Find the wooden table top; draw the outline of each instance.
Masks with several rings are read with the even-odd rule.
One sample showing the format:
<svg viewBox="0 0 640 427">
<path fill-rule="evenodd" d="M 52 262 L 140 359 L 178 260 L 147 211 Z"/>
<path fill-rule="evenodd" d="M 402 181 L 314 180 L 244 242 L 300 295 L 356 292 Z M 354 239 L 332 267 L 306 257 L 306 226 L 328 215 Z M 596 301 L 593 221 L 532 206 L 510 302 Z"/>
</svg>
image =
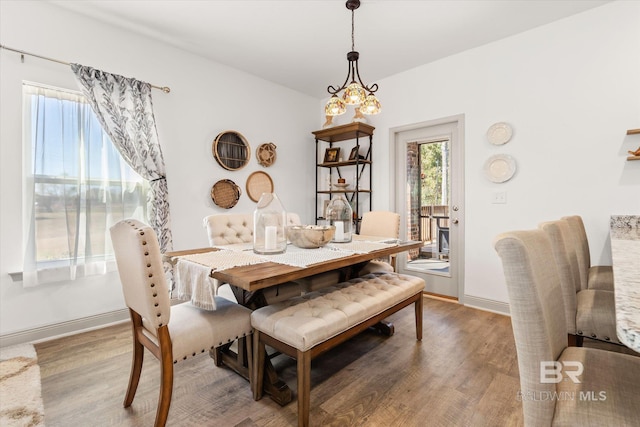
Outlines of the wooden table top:
<svg viewBox="0 0 640 427">
<path fill-rule="evenodd" d="M 212 277 L 222 282 L 231 284 L 247 291 L 254 291 L 290 281 L 341 268 L 351 266 L 413 249 L 419 249 L 423 243 L 419 241 L 404 241 L 396 245 L 362 254 L 354 254 L 341 258 L 322 262 L 305 267 L 300 267 L 270 262 L 235 267 L 213 272 Z M 214 248 L 203 248 L 199 249 L 169 252 L 164 255 L 164 259 L 170 262 L 178 256 L 218 250 Z M 363 240 L 362 236 L 357 240 Z"/>
</svg>

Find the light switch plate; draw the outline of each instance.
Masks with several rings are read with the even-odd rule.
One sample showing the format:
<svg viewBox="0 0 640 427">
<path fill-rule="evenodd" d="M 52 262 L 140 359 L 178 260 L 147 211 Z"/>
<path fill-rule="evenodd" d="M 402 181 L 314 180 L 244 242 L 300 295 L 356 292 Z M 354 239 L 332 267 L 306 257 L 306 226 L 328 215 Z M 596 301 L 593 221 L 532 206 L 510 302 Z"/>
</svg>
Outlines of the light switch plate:
<svg viewBox="0 0 640 427">
<path fill-rule="evenodd" d="M 507 202 L 507 196 L 506 191 L 494 191 L 492 195 L 492 203 L 495 204 L 506 204 Z"/>
</svg>

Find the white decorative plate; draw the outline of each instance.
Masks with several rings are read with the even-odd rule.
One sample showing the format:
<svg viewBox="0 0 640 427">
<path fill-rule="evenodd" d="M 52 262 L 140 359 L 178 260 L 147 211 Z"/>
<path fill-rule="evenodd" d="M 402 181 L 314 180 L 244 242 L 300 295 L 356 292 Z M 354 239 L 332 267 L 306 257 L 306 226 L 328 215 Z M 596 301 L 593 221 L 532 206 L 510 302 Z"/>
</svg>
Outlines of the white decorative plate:
<svg viewBox="0 0 640 427">
<path fill-rule="evenodd" d="M 507 143 L 511 139 L 513 132 L 511 127 L 509 124 L 502 122 L 493 124 L 488 130 L 487 133 L 487 138 L 490 143 L 494 145 L 501 145 Z"/>
<path fill-rule="evenodd" d="M 500 183 L 505 182 L 512 178 L 516 170 L 516 163 L 514 158 L 508 155 L 500 154 L 490 157 L 485 163 L 484 170 L 487 177 L 491 182 Z"/>
</svg>

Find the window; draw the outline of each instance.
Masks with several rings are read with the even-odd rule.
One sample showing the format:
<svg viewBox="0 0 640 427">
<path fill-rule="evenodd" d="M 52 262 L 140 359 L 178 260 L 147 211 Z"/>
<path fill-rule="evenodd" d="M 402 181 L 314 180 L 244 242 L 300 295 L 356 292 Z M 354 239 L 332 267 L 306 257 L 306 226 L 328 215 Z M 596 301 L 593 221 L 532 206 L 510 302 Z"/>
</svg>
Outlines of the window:
<svg viewBox="0 0 640 427">
<path fill-rule="evenodd" d="M 113 256 L 109 234 L 109 227 L 124 218 L 134 217 L 146 222 L 146 212 L 148 184 L 126 164 L 107 135 L 103 131 L 91 108 L 80 93 L 25 83 L 23 87 L 24 119 L 24 139 L 25 211 L 28 215 L 26 222 L 26 252 L 23 278 L 25 286 L 61 280 L 70 280 L 90 274 L 103 274 L 114 267 Z"/>
</svg>

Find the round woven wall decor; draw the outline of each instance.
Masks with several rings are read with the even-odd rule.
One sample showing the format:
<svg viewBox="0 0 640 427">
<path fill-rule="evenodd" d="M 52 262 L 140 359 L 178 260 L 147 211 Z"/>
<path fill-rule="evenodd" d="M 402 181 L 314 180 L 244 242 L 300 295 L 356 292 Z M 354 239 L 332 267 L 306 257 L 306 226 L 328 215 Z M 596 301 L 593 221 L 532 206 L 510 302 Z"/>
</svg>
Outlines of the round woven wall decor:
<svg viewBox="0 0 640 427">
<path fill-rule="evenodd" d="M 247 179 L 246 185 L 247 195 L 252 201 L 257 202 L 260 198 L 263 193 L 273 193 L 274 188 L 272 179 L 267 173 L 260 171 L 256 171 L 251 174 Z"/>
<path fill-rule="evenodd" d="M 263 144 L 259 145 L 256 152 L 256 156 L 259 164 L 265 167 L 269 167 L 275 162 L 276 158 L 276 145 L 270 142 Z"/>
<path fill-rule="evenodd" d="M 241 194 L 241 190 L 239 186 L 232 181 L 227 179 L 223 179 L 214 184 L 211 190 L 211 197 L 214 203 L 218 206 L 227 209 L 231 208 L 236 205 Z"/>
<path fill-rule="evenodd" d="M 217 162 L 224 168 L 228 170 L 237 170 L 242 168 L 248 163 L 250 156 L 250 146 L 244 136 L 238 132 L 234 131 L 226 131 L 219 134 L 215 139 L 212 146 L 212 152 Z"/>
</svg>

